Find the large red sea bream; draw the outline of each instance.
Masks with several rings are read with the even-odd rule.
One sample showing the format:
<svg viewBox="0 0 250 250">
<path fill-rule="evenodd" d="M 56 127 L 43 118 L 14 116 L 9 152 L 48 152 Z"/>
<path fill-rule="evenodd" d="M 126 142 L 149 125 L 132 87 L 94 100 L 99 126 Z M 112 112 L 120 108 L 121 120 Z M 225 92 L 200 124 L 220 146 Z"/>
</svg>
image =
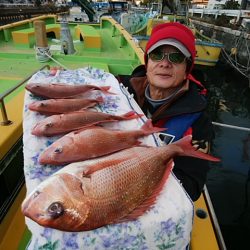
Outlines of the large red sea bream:
<svg viewBox="0 0 250 250">
<path fill-rule="evenodd" d="M 98 228 L 106 225 L 128 221 L 136 219 L 142 215 L 153 206 L 158 196 L 167 180 L 173 165 L 172 160 L 174 156 L 189 156 L 214 161 L 220 161 L 216 158 L 196 150 L 191 145 L 191 136 L 188 136 L 172 144 L 160 147 L 133 147 L 110 155 L 95 159 L 71 164 L 63 168 L 51 176 L 39 185 L 24 201 L 22 205 L 22 211 L 24 215 L 30 218 L 42 226 L 49 227 L 65 231 L 86 231 Z"/>
</svg>

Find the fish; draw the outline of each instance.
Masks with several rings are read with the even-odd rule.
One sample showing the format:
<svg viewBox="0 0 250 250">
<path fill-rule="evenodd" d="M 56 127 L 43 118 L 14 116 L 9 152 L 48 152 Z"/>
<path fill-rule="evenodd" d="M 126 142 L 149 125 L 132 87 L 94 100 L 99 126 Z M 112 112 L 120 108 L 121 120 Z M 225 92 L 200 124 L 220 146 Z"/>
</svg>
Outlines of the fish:
<svg viewBox="0 0 250 250">
<path fill-rule="evenodd" d="M 121 115 L 122 116 L 108 114 L 106 113 L 87 110 L 82 110 L 80 111 L 76 111 L 63 114 L 52 115 L 36 123 L 36 124 L 32 129 L 31 134 L 38 136 L 53 136 L 61 134 L 65 134 L 72 131 L 77 130 L 84 127 L 88 127 L 92 125 L 108 122 L 122 121 L 134 119 L 141 117 L 144 114 L 138 114 L 134 111 L 130 111 L 125 114 Z"/>
<path fill-rule="evenodd" d="M 80 97 L 81 95 L 86 93 L 92 90 L 98 90 L 104 93 L 105 94 L 115 94 L 112 92 L 107 91 L 112 87 L 108 86 L 103 86 L 101 87 L 89 84 L 79 85 L 59 84 L 54 83 L 50 84 L 45 84 L 35 83 L 29 82 L 31 83 L 26 84 L 25 88 L 33 94 L 44 98 L 54 99 L 71 98 Z"/>
<path fill-rule="evenodd" d="M 218 162 L 220 159 L 196 150 L 191 144 L 192 136 L 187 136 L 173 143 L 158 147 L 143 147 L 137 146 L 114 153 L 110 155 L 84 161 L 69 164 L 53 174 L 40 184 L 26 197 L 22 204 L 22 213 L 40 225 L 64 231 L 76 232 L 93 230 L 104 226 L 109 225 L 136 220 L 155 205 L 158 197 L 166 183 L 173 167 L 173 157 L 178 156 L 187 156 L 200 158 L 206 160 Z"/>
<path fill-rule="evenodd" d="M 145 124 L 139 129 L 135 130 L 114 130 L 108 129 L 98 126 L 87 127 L 87 128 L 71 132 L 65 135 L 57 140 L 41 153 L 39 157 L 39 163 L 43 165 L 49 164 L 52 165 L 63 165 L 69 163 L 75 162 L 102 156 L 127 148 L 137 145 L 140 145 L 141 143 L 138 138 L 162 131 L 166 130 L 166 128 L 161 128 L 153 127 L 151 120 L 147 120 Z"/>
<path fill-rule="evenodd" d="M 29 110 L 38 112 L 45 115 L 59 114 L 76 111 L 93 107 L 96 105 L 104 102 L 104 98 L 100 96 L 95 99 L 78 98 L 76 99 L 49 99 L 40 101 L 36 101 L 29 104 L 28 106 Z"/>
</svg>

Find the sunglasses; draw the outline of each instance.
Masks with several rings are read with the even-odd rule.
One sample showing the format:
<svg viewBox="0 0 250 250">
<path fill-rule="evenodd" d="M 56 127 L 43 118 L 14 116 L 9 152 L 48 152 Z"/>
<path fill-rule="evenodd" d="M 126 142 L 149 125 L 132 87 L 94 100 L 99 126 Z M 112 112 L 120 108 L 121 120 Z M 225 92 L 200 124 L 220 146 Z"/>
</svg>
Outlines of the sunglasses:
<svg viewBox="0 0 250 250">
<path fill-rule="evenodd" d="M 183 63 L 186 58 L 182 53 L 178 52 L 174 52 L 166 53 L 162 51 L 157 51 L 157 50 L 149 53 L 148 57 L 153 61 L 159 62 L 163 60 L 166 57 L 168 61 L 174 64 L 179 64 Z"/>
</svg>

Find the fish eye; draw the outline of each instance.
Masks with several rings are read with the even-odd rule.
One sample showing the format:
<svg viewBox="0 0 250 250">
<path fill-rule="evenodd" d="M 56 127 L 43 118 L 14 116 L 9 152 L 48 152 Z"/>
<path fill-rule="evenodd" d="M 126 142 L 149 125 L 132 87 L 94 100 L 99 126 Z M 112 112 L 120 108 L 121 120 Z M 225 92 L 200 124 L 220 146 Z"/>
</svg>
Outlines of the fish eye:
<svg viewBox="0 0 250 250">
<path fill-rule="evenodd" d="M 42 102 L 40 104 L 41 108 L 42 107 L 46 106 L 46 104 Z"/>
<path fill-rule="evenodd" d="M 63 205 L 59 202 L 55 202 L 51 204 L 48 208 L 48 212 L 51 217 L 55 219 L 56 218 L 61 217 L 59 216 L 63 215 L 64 211 L 64 209 Z"/>
<path fill-rule="evenodd" d="M 50 122 L 45 125 L 47 129 L 48 128 L 49 128 L 53 126 L 53 124 L 54 123 Z"/>
<path fill-rule="evenodd" d="M 59 147 L 55 149 L 54 152 L 55 153 L 62 153 L 63 149 L 62 147 Z"/>
</svg>

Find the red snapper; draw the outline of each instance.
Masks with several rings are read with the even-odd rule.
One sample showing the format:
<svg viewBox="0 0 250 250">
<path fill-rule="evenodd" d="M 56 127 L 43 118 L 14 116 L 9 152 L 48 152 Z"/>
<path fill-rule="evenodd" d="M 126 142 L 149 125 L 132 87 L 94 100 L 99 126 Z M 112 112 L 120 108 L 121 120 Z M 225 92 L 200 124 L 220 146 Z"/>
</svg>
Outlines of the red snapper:
<svg viewBox="0 0 250 250">
<path fill-rule="evenodd" d="M 51 145 L 40 155 L 39 159 L 39 163 L 42 164 L 60 165 L 93 158 L 105 155 L 127 148 L 137 145 L 141 144 L 138 138 L 154 133 L 159 132 L 165 130 L 165 128 L 161 128 L 153 127 L 151 120 L 147 120 L 147 121 L 140 129 L 123 131 L 125 130 L 114 130 L 106 129 L 102 127 L 95 126 L 87 128 L 72 132 L 62 137 L 56 141 Z"/>
<path fill-rule="evenodd" d="M 138 118 L 144 115 L 140 114 L 136 114 L 133 110 L 121 116 L 113 115 L 101 112 L 97 112 L 88 110 L 80 110 L 82 111 L 69 112 L 69 113 L 54 115 L 50 116 L 39 122 L 34 126 L 31 133 L 37 136 L 52 136 L 56 135 L 63 134 L 85 127 L 91 126 L 97 124 L 108 122 L 119 121 L 129 120 Z"/>
<path fill-rule="evenodd" d="M 36 101 L 28 105 L 28 107 L 30 110 L 38 112 L 46 115 L 59 114 L 76 111 L 93 107 L 98 104 L 104 102 L 104 99 L 101 97 L 99 97 L 95 99 L 87 99 L 83 98 L 73 99 L 51 99 L 39 101 Z"/>
<path fill-rule="evenodd" d="M 173 157 L 178 156 L 190 156 L 212 161 L 219 161 L 219 159 L 196 150 L 191 144 L 191 136 L 188 136 L 172 144 L 160 147 L 134 147 L 120 151 L 111 155 L 81 162 L 73 163 L 63 168 L 51 176 L 39 185 L 24 201 L 22 205 L 22 212 L 28 217 L 44 227 L 49 227 L 65 231 L 85 231 L 95 229 L 110 224 L 118 223 L 133 220 L 139 217 L 152 207 L 168 178 L 171 170 Z"/>
<path fill-rule="evenodd" d="M 26 89 L 35 95 L 46 98 L 51 98 L 55 99 L 62 98 L 73 98 L 81 96 L 83 94 L 92 90 L 99 90 L 106 94 L 114 94 L 110 92 L 109 93 L 110 86 L 105 86 L 101 87 L 93 85 L 87 84 L 83 85 L 79 85 L 59 84 L 48 84 L 32 83 L 28 83 L 25 87 Z"/>
</svg>

